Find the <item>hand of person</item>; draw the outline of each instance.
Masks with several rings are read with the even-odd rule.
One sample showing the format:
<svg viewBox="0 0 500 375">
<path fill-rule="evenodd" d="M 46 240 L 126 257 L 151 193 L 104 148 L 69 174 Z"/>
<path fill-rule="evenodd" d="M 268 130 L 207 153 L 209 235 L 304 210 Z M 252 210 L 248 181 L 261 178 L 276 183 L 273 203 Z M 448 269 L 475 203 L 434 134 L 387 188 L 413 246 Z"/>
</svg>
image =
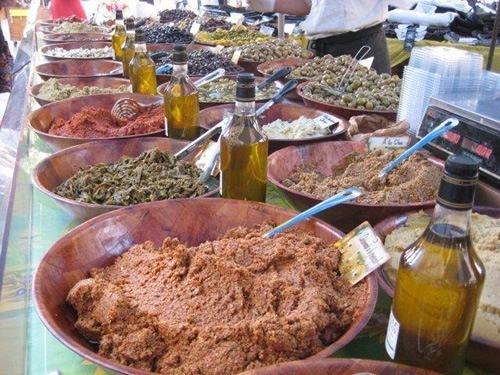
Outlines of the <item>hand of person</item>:
<svg viewBox="0 0 500 375">
<path fill-rule="evenodd" d="M 248 9 L 254 11 L 265 13 L 274 12 L 275 0 L 247 0 L 248 5 Z"/>
</svg>

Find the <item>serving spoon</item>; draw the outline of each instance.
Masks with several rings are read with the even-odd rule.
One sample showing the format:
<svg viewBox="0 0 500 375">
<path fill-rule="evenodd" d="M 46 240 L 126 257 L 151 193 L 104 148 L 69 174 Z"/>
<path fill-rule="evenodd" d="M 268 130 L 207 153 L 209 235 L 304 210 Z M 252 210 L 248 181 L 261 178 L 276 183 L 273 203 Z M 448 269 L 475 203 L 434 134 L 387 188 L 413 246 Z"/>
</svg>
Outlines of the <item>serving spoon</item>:
<svg viewBox="0 0 500 375">
<path fill-rule="evenodd" d="M 265 238 L 270 238 L 277 234 L 294 225 L 322 211 L 335 206 L 354 199 L 360 196 L 362 193 L 360 189 L 356 187 L 352 187 L 343 190 L 337 194 L 323 201 L 303 212 L 297 215 L 285 222 L 279 225 L 270 231 L 261 236 Z"/>
<path fill-rule="evenodd" d="M 459 121 L 456 117 L 451 117 L 446 119 L 419 141 L 405 151 L 396 158 L 386 166 L 382 169 L 378 176 L 379 178 L 383 178 L 385 176 L 393 169 L 402 162 L 414 153 L 442 134 L 458 125 Z"/>
<path fill-rule="evenodd" d="M 148 110 L 150 110 L 159 106 L 163 103 L 163 98 L 160 99 L 149 105 L 144 105 L 140 103 L 134 99 L 130 98 L 122 98 L 117 101 L 113 106 L 111 110 L 112 115 L 119 120 L 132 120 L 139 116 L 142 113 Z M 217 69 L 194 82 L 195 87 L 199 87 L 220 77 L 225 75 L 225 69 L 221 68 Z"/>
</svg>

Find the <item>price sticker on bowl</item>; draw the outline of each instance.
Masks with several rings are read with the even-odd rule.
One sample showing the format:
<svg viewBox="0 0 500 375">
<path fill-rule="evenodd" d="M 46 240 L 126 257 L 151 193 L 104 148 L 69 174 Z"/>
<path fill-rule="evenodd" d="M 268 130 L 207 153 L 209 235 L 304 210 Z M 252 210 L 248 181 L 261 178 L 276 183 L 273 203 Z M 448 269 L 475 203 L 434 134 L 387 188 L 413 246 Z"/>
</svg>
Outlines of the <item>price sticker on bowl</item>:
<svg viewBox="0 0 500 375">
<path fill-rule="evenodd" d="M 196 35 L 200 31 L 201 25 L 199 22 L 193 22 L 193 23 L 190 29 L 190 33 L 193 35 Z"/>
<path fill-rule="evenodd" d="M 316 117 L 314 120 L 315 123 L 319 124 L 320 127 L 324 129 L 327 128 L 331 127 L 338 124 L 340 121 L 340 119 L 332 115 L 327 114 L 323 114 L 323 115 Z"/>
<path fill-rule="evenodd" d="M 260 33 L 268 36 L 272 36 L 275 30 L 274 27 L 265 25 L 262 25 L 259 30 Z"/>
<path fill-rule="evenodd" d="M 238 64 L 239 59 L 241 55 L 242 51 L 240 48 L 237 48 L 234 52 L 232 56 L 231 60 L 234 64 Z"/>
<path fill-rule="evenodd" d="M 374 270 L 389 260 L 391 256 L 385 248 L 382 242 L 368 222 L 364 222 L 356 228 L 334 244 L 341 251 L 341 257 L 339 269 L 342 274 L 353 286 Z"/>
</svg>

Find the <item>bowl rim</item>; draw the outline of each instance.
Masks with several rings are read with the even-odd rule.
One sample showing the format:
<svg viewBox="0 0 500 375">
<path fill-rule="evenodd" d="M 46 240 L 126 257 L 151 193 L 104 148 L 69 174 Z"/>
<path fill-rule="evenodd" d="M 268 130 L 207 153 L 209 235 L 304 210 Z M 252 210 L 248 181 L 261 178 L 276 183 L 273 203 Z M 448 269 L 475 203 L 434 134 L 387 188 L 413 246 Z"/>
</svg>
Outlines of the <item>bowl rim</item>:
<svg viewBox="0 0 500 375">
<path fill-rule="evenodd" d="M 86 84 L 81 86 L 72 85 L 78 87 L 84 87 L 90 85 L 93 81 L 102 80 L 111 80 L 118 83 L 121 82 L 125 85 L 130 86 L 130 81 L 125 78 L 114 76 L 95 76 L 75 77 L 64 77 L 60 78 L 52 77 L 59 81 L 63 84 L 69 84 L 65 81 L 71 80 L 75 80 L 90 81 Z M 59 100 L 51 100 L 40 97 L 39 94 L 35 94 L 35 92 L 39 92 L 40 88 L 45 85 L 47 81 L 43 81 L 38 83 L 30 85 L 28 89 L 29 95 L 36 99 L 40 99 L 48 103 L 59 101 Z M 100 94 L 90 94 L 93 95 L 102 95 Z M 65 99 L 60 99 L 61 100 Z"/>
<path fill-rule="evenodd" d="M 91 42 L 112 41 L 112 34 L 107 33 L 103 32 L 79 32 L 77 33 L 70 33 L 66 34 L 62 33 L 48 33 L 44 34 L 42 33 L 40 37 L 43 41 L 51 43 L 61 43 L 70 42 L 74 43 L 76 42 L 87 43 Z M 84 39 L 83 35 L 93 35 L 97 37 L 101 37 L 104 39 L 88 40 Z M 57 36 L 61 37 L 62 36 L 70 37 L 70 40 L 58 40 Z M 81 35 L 81 39 L 77 38 Z"/>
<path fill-rule="evenodd" d="M 115 66 L 114 68 L 106 72 L 91 73 L 81 74 L 57 74 L 50 72 L 46 72 L 40 71 L 40 68 L 51 66 L 67 65 L 68 64 L 77 65 L 81 65 L 82 63 L 81 59 L 56 59 L 39 64 L 35 66 L 35 71 L 42 79 L 46 80 L 49 78 L 66 78 L 89 77 L 123 77 L 123 67 L 121 62 L 110 59 L 85 59 L 85 64 L 101 65 L 104 61 L 108 64 Z"/>
<path fill-rule="evenodd" d="M 70 60 L 84 61 L 91 60 L 113 59 L 113 55 L 100 57 L 74 57 L 56 56 L 46 53 L 50 50 L 57 48 L 61 48 L 67 51 L 74 49 L 83 48 L 87 49 L 96 48 L 101 48 L 110 47 L 112 50 L 112 45 L 111 41 L 90 41 L 86 42 L 74 41 L 68 41 L 64 42 L 56 43 L 51 43 L 43 46 L 38 49 L 39 53 L 47 59 L 52 61 L 63 60 L 63 61 Z M 80 47 L 76 47 L 75 44 L 81 45 Z"/>
<path fill-rule="evenodd" d="M 80 344 L 70 336 L 60 334 L 58 328 L 47 318 L 48 312 L 38 298 L 41 283 L 40 279 L 41 269 L 47 265 L 61 243 L 71 236 L 78 236 L 85 231 L 91 230 L 92 226 L 115 215 L 116 211 L 102 214 L 87 221 L 74 228 L 57 240 L 42 257 L 34 273 L 32 286 L 33 302 L 39 318 L 55 338 L 75 353 L 100 366 L 127 374 L 139 375 L 152 374 L 151 372 L 138 369 L 120 364 L 97 354 L 97 353 Z M 328 347 L 308 358 L 319 358 L 328 357 L 333 353 L 349 343 L 352 339 L 358 335 L 373 314 L 378 296 L 378 283 L 373 272 L 364 278 L 367 285 L 367 297 L 361 313 L 346 332 Z M 136 210 L 146 210 L 154 205 L 175 204 L 181 201 L 193 201 L 198 198 L 190 198 L 186 199 L 175 199 L 167 201 L 160 201 L 134 206 Z M 320 219 L 313 217 L 308 218 L 319 226 L 327 229 L 337 235 L 342 236 L 343 232 Z M 246 204 L 255 205 L 256 207 L 271 206 L 275 209 L 296 215 L 297 211 L 258 202 L 242 201 Z M 243 203 L 239 200 L 218 198 L 208 198 L 204 201 L 210 200 L 216 203 L 221 200 L 231 205 L 237 205 Z M 125 207 L 118 210 L 124 212 L 132 207 Z M 359 324 L 353 331 L 351 327 L 355 324 Z"/>
<path fill-rule="evenodd" d="M 296 88 L 296 92 L 302 99 L 306 105 L 312 103 L 326 106 L 332 108 L 338 108 L 347 111 L 352 112 L 352 116 L 360 115 L 365 114 L 375 114 L 383 116 L 391 115 L 396 116 L 398 111 L 387 111 L 373 110 L 353 108 L 333 104 L 317 100 L 306 95 L 305 95 L 303 91 L 306 86 L 310 84 L 317 83 L 317 81 L 311 80 L 306 80 L 306 81 L 299 83 Z"/>
<path fill-rule="evenodd" d="M 432 205 L 435 201 L 435 199 L 427 200 L 427 201 L 406 203 L 378 204 L 370 204 L 354 202 L 351 201 L 343 203 L 343 205 L 349 205 L 361 207 L 385 207 L 389 206 L 394 207 L 406 207 L 410 210 L 414 207 L 420 207 L 423 205 Z M 269 167 L 268 169 L 268 180 L 280 189 L 293 194 L 299 194 L 309 199 L 320 201 L 322 200 L 310 194 L 291 189 L 285 186 L 272 175 L 269 174 Z M 288 151 L 287 148 L 302 147 L 313 147 L 318 144 L 338 142 L 348 142 L 358 144 L 363 144 L 363 141 L 353 141 L 331 140 L 329 141 L 319 142 L 297 146 L 291 145 L 279 150 L 268 156 L 271 160 L 279 156 L 279 152 L 283 153 Z M 444 166 L 444 161 L 429 154 L 428 160 L 439 166 Z"/>
</svg>

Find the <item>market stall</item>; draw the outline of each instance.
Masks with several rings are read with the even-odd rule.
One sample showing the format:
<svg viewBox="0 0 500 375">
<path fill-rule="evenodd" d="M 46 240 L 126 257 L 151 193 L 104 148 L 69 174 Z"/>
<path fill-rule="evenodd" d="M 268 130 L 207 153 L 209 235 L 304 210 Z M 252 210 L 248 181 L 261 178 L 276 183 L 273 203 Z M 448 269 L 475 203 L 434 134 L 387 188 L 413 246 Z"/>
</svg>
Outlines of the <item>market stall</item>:
<svg viewBox="0 0 500 375">
<path fill-rule="evenodd" d="M 49 60 L 41 52 L 43 46 L 51 46 L 35 29 L 38 25 L 34 22 L 37 8 L 33 7 L 33 21 L 28 23 L 27 35 L 21 42 L 15 63 L 15 82 L 0 132 L 1 175 L 0 194 L 0 231 L 3 235 L 0 255 L 0 373 L 51 374 L 113 374 L 106 360 L 102 361 L 92 351 L 92 344 L 70 343 L 64 336 L 54 337 L 58 323 L 47 321 L 47 315 L 40 316 L 40 305 L 35 310 L 34 301 L 39 301 L 42 294 L 50 299 L 53 290 L 55 300 L 63 288 L 62 283 L 81 277 L 80 271 L 64 267 L 65 259 L 85 258 L 86 241 L 98 238 L 94 244 L 96 249 L 105 243 L 114 241 L 122 246 L 130 246 L 129 233 L 141 238 L 142 232 L 176 229 L 180 236 L 183 231 L 182 219 L 193 225 L 192 235 L 202 237 L 214 227 L 227 227 L 227 217 L 231 217 L 236 223 L 254 216 L 260 221 L 265 212 L 272 212 L 273 218 L 281 220 L 294 216 L 289 210 L 304 210 L 300 204 L 276 184 L 267 183 L 266 208 L 252 209 L 252 204 L 237 205 L 237 201 L 220 203 L 227 211 L 214 211 L 209 198 L 198 198 L 177 205 L 179 216 L 169 217 L 169 211 L 154 203 L 150 211 L 147 204 L 110 212 L 89 221 L 75 214 L 76 209 L 66 207 L 41 190 L 36 179 L 32 174 L 41 161 L 48 160 L 58 149 L 67 147 L 61 143 L 49 143 L 43 137 L 43 126 L 36 130 L 36 124 L 30 122 L 32 113 L 43 113 L 35 94 L 25 89 L 43 82 L 35 69 Z M 349 364 L 352 369 L 370 365 L 367 360 L 378 360 L 372 369 L 398 368 L 398 365 L 387 361 L 384 344 L 391 302 L 390 291 L 379 286 L 373 274 L 366 282 L 371 292 L 359 323 L 359 329 L 346 338 L 334 350 L 329 344 L 323 351 L 326 357 L 355 359 Z M 494 372 L 498 346 L 476 340 L 471 346 L 464 374 L 486 375 Z M 345 141 L 327 159 L 332 159 L 361 146 L 353 144 L 353 139 L 364 139 L 363 129 L 347 132 L 348 123 L 344 118 L 326 140 Z M 277 174 L 290 167 L 293 157 L 286 153 L 283 144 L 301 149 L 302 157 L 314 158 L 321 154 L 310 150 L 314 142 L 293 143 L 274 142 L 279 161 L 272 172 Z M 44 263 L 44 271 L 59 281 L 35 290 L 41 295 L 33 295 L 33 280 L 35 271 L 50 248 L 71 250 L 61 258 L 54 257 Z M 478 191 L 476 204 L 489 207 L 497 215 L 500 208 L 500 195 L 497 188 L 481 181 Z M 265 115 L 283 119 L 293 111 L 288 106 L 300 104 L 301 96 L 308 93 L 298 92 L 281 107 L 277 105 Z M 111 154 L 115 148 L 112 139 L 104 146 L 98 146 L 82 158 L 89 160 Z M 337 229 L 314 222 L 310 228 L 331 241 L 340 236 Z M 313 93 L 309 101 L 319 101 L 325 109 L 342 106 L 321 101 L 325 94 L 318 99 L 318 89 L 304 79 L 300 70 L 295 73 Z M 392 84 L 394 89 L 400 83 L 398 79 L 384 76 L 380 78 L 367 72 L 365 78 L 372 85 Z M 347 211 L 336 222 L 347 232 L 359 223 L 346 215 L 353 215 L 352 206 L 346 206 Z M 408 209 L 408 204 L 404 204 L 391 212 L 387 207 L 375 206 L 378 222 L 381 214 L 388 217 Z M 331 61 L 315 66 L 316 72 L 325 68 L 321 84 L 327 84 L 327 79 L 333 79 Z M 390 99 L 385 107 L 381 106 L 370 110 L 390 113 L 384 121 L 395 120 L 396 110 Z M 218 121 L 223 114 L 207 110 L 205 116 L 207 130 Z M 56 110 L 62 111 L 84 106 L 85 99 L 73 99 L 73 104 Z M 74 315 L 63 307 L 60 321 L 74 320 Z M 361 109 L 344 107 L 343 116 L 355 116 Z M 78 227 L 83 236 L 74 242 L 68 236 Z M 103 216 L 116 225 L 112 229 L 100 231 L 105 227 Z M 320 110 L 302 106 L 304 112 L 317 116 Z M 246 69 L 253 67 L 258 74 L 257 66 L 264 61 L 249 61 Z M 96 206 L 79 205 L 80 213 L 87 213 Z M 59 271 L 50 270 L 56 259 L 62 263 Z M 41 108 L 50 108 L 55 114 L 56 102 Z M 419 209 L 425 207 L 418 201 L 412 208 Z M 367 211 L 362 206 L 358 210 L 359 217 Z M 203 225 L 195 223 L 198 217 L 204 218 Z M 131 367 L 121 366 L 118 370 L 131 371 Z M 232 39 L 219 32 L 225 42 Z M 162 37 L 162 33 L 154 32 L 151 37 Z M 426 209 L 435 203 L 425 200 Z M 278 90 L 288 80 L 284 80 L 276 86 Z M 85 154 L 85 142 L 78 147 Z M 104 65 L 104 61 L 113 62 L 105 57 L 100 65 Z M 196 199 L 205 200 L 196 205 Z M 99 254 L 101 261 L 107 255 Z M 257 107 L 270 98 L 266 97 Z M 399 128 L 394 133 L 400 136 Z M 71 164 L 59 161 L 60 165 Z M 128 94 L 114 94 L 120 97 Z M 89 258 L 89 264 L 96 260 Z M 114 66 L 109 70 L 120 69 Z"/>
</svg>

